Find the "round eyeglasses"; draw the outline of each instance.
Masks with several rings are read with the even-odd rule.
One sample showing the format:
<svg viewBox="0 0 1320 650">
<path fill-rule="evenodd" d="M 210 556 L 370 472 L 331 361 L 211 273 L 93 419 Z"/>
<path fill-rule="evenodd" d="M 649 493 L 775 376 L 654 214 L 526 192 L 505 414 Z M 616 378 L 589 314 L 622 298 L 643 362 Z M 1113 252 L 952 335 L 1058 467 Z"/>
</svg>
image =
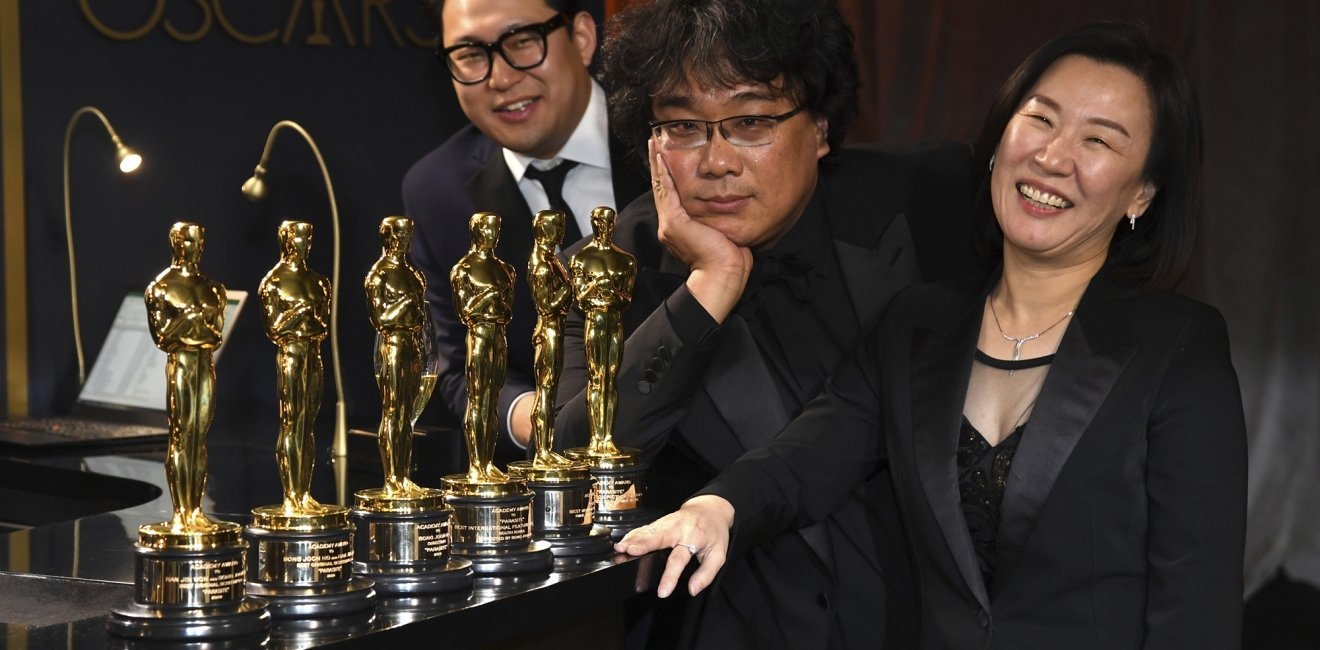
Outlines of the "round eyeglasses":
<svg viewBox="0 0 1320 650">
<path fill-rule="evenodd" d="M 547 52 L 546 38 L 548 34 L 559 28 L 567 25 L 567 17 L 561 13 L 544 22 L 518 27 L 503 34 L 494 43 L 478 42 L 461 42 L 437 51 L 437 57 L 445 62 L 452 78 L 458 83 L 470 85 L 486 81 L 491 74 L 494 52 L 498 53 L 515 70 L 525 70 L 533 68 L 544 62 Z"/>
<path fill-rule="evenodd" d="M 659 144 L 667 149 L 694 149 L 702 147 L 710 141 L 716 129 L 728 143 L 736 146 L 747 147 L 764 145 L 772 143 L 780 123 L 799 113 L 803 107 L 799 107 L 785 113 L 777 115 L 739 115 L 712 121 L 693 119 L 681 119 L 661 121 L 652 121 L 648 123 Z"/>
</svg>

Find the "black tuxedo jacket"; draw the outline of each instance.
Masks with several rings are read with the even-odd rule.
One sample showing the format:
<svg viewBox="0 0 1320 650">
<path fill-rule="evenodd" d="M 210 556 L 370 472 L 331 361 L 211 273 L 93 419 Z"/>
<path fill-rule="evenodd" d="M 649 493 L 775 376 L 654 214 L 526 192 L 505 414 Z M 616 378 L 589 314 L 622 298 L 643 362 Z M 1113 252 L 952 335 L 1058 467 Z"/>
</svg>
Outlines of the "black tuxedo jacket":
<svg viewBox="0 0 1320 650">
<path fill-rule="evenodd" d="M 403 179 L 402 192 L 406 215 L 416 223 L 410 257 L 427 280 L 427 297 L 435 338 L 442 362 L 436 389 L 453 415 L 461 418 L 466 408 L 465 360 L 466 356 L 465 330 L 455 310 L 449 278 L 450 269 L 470 248 L 469 218 L 479 210 L 501 215 L 501 230 L 496 255 L 518 269 L 512 319 L 508 327 L 508 375 L 498 401 L 501 458 L 523 455 L 512 447 L 506 430 L 507 412 L 518 395 L 534 389 L 532 335 L 537 318 L 524 274 L 532 248 L 531 213 L 503 157 L 500 146 L 469 124 L 413 165 Z M 613 137 L 609 138 L 615 199 L 624 205 L 649 188 L 635 161 L 625 157 L 623 145 Z"/>
<path fill-rule="evenodd" d="M 908 534 L 921 597 L 921 649 L 1224 649 L 1240 647 L 1246 488 L 1245 427 L 1236 375 L 1231 364 L 1224 320 L 1215 309 L 1168 292 L 1131 295 L 1102 274 L 1092 281 L 1065 332 L 1016 453 L 1001 508 L 995 590 L 987 593 L 960 504 L 955 459 L 959 427 L 986 295 L 993 284 L 924 285 L 896 297 L 883 322 L 801 416 L 772 442 L 730 466 L 708 489 L 734 503 L 736 547 L 767 532 L 821 517 L 879 462 L 887 460 Z"/>
<path fill-rule="evenodd" d="M 654 201 L 646 195 L 628 207 L 617 219 L 614 242 L 638 257 L 639 269 L 632 302 L 624 316 L 626 340 L 619 374 L 615 442 L 640 449 L 653 461 L 647 480 L 647 502 L 663 510 L 673 509 L 743 452 L 762 446 L 796 414 L 784 405 L 745 321 L 735 314 L 717 328 L 683 286 L 688 270 L 658 242 Z M 822 647 L 864 637 L 873 648 L 882 642 L 871 634 L 884 630 L 882 615 L 852 611 L 864 597 L 838 588 L 838 576 L 857 578 L 857 591 L 882 591 L 892 582 L 894 616 L 910 619 L 916 608 L 906 584 L 900 527 L 894 509 L 862 498 L 842 506 L 828 524 L 769 541 L 758 548 L 757 569 L 724 575 L 710 599 L 696 635 L 703 646 Z M 868 331 L 892 295 L 923 277 L 942 278 L 974 269 L 969 222 L 967 148 L 947 146 L 898 155 L 871 148 L 843 149 L 835 160 L 823 163 L 816 192 L 822 201 L 860 332 Z M 560 388 L 561 411 L 557 419 L 556 446 L 585 445 L 590 435 L 584 393 L 586 374 L 580 315 L 573 313 L 566 324 L 565 369 Z M 888 539 L 897 543 L 897 552 L 878 555 L 874 548 Z M 877 479 L 868 489 L 888 491 L 888 481 Z"/>
</svg>

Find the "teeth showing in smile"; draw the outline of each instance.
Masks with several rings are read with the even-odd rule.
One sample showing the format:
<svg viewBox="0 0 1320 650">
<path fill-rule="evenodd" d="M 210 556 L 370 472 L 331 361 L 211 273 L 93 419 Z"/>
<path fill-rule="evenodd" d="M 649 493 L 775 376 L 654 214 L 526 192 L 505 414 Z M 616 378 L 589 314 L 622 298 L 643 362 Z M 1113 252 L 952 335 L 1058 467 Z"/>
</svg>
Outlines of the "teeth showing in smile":
<svg viewBox="0 0 1320 650">
<path fill-rule="evenodd" d="M 502 112 L 515 112 L 520 111 L 531 105 L 534 100 L 528 99 L 510 105 L 499 109 L 498 110 Z"/>
<path fill-rule="evenodd" d="M 1025 184 L 1018 184 L 1017 188 L 1020 194 L 1030 200 L 1043 206 L 1063 209 L 1073 207 L 1071 202 L 1047 192 L 1040 191 Z"/>
</svg>

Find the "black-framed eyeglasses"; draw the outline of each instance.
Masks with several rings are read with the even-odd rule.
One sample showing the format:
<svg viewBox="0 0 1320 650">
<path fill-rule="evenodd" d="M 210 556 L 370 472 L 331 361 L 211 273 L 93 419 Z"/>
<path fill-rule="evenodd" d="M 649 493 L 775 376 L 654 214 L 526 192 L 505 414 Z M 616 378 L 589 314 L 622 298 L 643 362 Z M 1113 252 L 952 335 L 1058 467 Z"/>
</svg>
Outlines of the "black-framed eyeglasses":
<svg viewBox="0 0 1320 650">
<path fill-rule="evenodd" d="M 503 34 L 494 43 L 474 42 L 461 42 L 437 51 L 437 57 L 445 63 L 453 79 L 459 83 L 471 85 L 486 81 L 491 73 L 494 53 L 498 52 L 511 67 L 517 70 L 525 70 L 533 68 L 544 62 L 547 52 L 547 35 L 557 29 L 567 25 L 567 17 L 561 13 L 544 22 L 517 27 Z"/>
<path fill-rule="evenodd" d="M 713 121 L 693 119 L 681 119 L 661 121 L 652 121 L 648 123 L 660 146 L 670 149 L 694 149 L 702 147 L 710 141 L 717 127 L 723 138 L 732 145 L 744 147 L 758 146 L 772 143 L 780 123 L 801 112 L 800 106 L 790 111 L 777 115 L 737 115 Z"/>
</svg>

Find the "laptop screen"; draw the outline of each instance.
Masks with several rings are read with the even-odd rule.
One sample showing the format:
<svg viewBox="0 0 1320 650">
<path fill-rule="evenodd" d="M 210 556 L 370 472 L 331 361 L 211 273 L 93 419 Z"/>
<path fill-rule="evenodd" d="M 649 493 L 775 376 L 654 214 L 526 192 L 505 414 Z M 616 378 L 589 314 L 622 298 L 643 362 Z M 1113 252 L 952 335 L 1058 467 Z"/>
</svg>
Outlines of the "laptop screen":
<svg viewBox="0 0 1320 650">
<path fill-rule="evenodd" d="M 168 355 L 155 346 L 150 333 L 148 318 L 143 293 L 131 291 L 122 301 L 99 354 L 78 397 L 79 403 L 120 408 L 140 408 L 164 412 L 166 408 L 166 392 L 165 369 Z M 228 338 L 248 292 L 228 289 L 221 348 L 216 351 L 217 358 Z"/>
</svg>

